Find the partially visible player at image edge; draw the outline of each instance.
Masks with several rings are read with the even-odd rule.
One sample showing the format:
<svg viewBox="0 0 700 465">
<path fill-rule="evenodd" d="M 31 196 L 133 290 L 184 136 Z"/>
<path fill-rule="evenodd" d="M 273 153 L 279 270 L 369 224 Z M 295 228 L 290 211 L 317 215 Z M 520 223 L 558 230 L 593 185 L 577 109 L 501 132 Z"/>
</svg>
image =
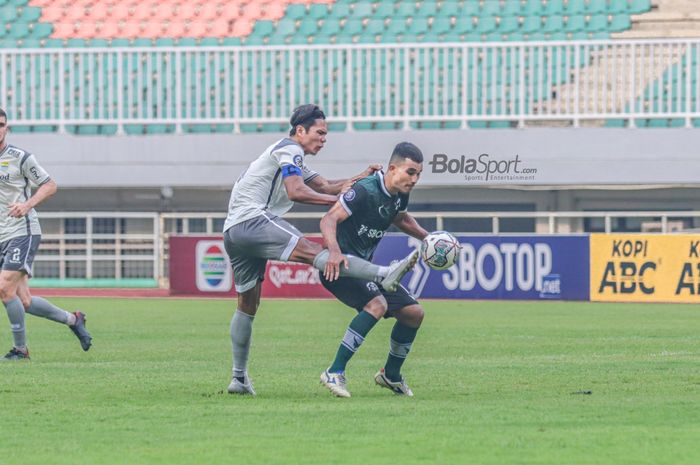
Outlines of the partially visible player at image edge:
<svg viewBox="0 0 700 465">
<path fill-rule="evenodd" d="M 32 154 L 20 148 L 7 144 L 6 139 L 9 126 L 6 112 L 0 108 L 0 297 L 7 311 L 13 338 L 13 347 L 0 361 L 29 360 L 25 324 L 25 312 L 37 316 L 67 325 L 78 339 L 83 350 L 87 351 L 91 347 L 92 338 L 85 326 L 85 315 L 78 311 L 70 313 L 54 305 L 43 298 L 31 295 L 28 281 L 32 274 L 32 264 L 41 240 L 41 231 L 37 213 L 33 208 L 57 192 L 57 185 L 40 165 Z M 38 187 L 32 196 L 30 186 Z"/>
</svg>

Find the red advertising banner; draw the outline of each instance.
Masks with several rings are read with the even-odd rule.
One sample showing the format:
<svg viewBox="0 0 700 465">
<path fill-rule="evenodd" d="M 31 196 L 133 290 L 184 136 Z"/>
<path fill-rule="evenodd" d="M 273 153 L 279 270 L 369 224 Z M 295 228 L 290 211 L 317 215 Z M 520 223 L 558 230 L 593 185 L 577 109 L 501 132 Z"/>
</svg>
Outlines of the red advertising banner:
<svg viewBox="0 0 700 465">
<path fill-rule="evenodd" d="M 236 296 L 230 264 L 221 236 L 180 236 L 172 235 L 169 241 L 170 258 L 169 267 L 170 295 L 175 295 Z M 265 278 L 262 288 L 262 296 L 267 297 L 310 298 L 329 298 L 333 296 L 321 286 L 317 269 L 305 264 L 270 261 L 267 266 Z M 309 238 L 319 242 L 321 238 Z"/>
</svg>

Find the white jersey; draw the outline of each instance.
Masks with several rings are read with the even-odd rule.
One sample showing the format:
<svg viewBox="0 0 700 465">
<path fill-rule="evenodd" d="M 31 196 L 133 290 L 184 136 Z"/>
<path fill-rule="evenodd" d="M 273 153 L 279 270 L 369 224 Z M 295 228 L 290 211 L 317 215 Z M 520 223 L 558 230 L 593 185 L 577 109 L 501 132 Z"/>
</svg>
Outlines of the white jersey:
<svg viewBox="0 0 700 465">
<path fill-rule="evenodd" d="M 50 180 L 50 176 L 38 163 L 33 155 L 23 150 L 8 144 L 0 154 L 0 243 L 19 236 L 42 234 L 36 211 L 32 208 L 25 217 L 18 218 L 10 217 L 8 213 L 10 204 L 24 202 L 31 197 L 31 186 L 37 187 L 42 185 Z"/>
<path fill-rule="evenodd" d="M 240 176 L 233 187 L 229 203 L 228 215 L 224 225 L 224 232 L 232 226 L 258 216 L 264 212 L 269 212 L 280 217 L 292 208 L 293 202 L 289 199 L 283 182 L 282 169 L 283 165 L 294 165 L 301 169 L 305 184 L 319 175 L 307 167 L 304 162 L 305 153 L 300 145 L 291 139 L 284 138 L 271 145 L 254 161 L 247 168 Z"/>
</svg>

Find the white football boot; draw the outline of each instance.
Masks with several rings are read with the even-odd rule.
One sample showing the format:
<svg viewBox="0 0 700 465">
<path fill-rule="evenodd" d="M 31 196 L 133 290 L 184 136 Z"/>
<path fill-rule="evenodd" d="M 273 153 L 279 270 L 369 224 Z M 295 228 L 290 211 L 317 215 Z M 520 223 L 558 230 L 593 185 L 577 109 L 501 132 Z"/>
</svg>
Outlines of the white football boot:
<svg viewBox="0 0 700 465">
<path fill-rule="evenodd" d="M 418 260 L 419 254 L 419 250 L 415 250 L 403 259 L 390 265 L 388 274 L 380 283 L 382 288 L 389 292 L 394 292 L 399 285 L 401 280 L 408 272 L 412 270 Z"/>
<path fill-rule="evenodd" d="M 246 373 L 244 376 L 244 382 L 241 382 L 237 377 L 233 377 L 227 389 L 228 393 L 232 394 L 249 395 L 256 395 L 255 391 L 252 384 L 251 380 Z"/>
<path fill-rule="evenodd" d="M 334 396 L 347 398 L 352 397 L 346 386 L 347 382 L 344 373 L 332 373 L 327 370 L 325 370 L 320 377 L 321 384 L 328 388 Z"/>
<path fill-rule="evenodd" d="M 388 379 L 385 374 L 383 367 L 377 373 L 374 378 L 376 384 L 382 387 L 392 390 L 395 394 L 399 395 L 403 395 L 409 397 L 413 397 L 413 392 L 408 386 L 403 378 L 399 381 L 395 382 Z"/>
</svg>

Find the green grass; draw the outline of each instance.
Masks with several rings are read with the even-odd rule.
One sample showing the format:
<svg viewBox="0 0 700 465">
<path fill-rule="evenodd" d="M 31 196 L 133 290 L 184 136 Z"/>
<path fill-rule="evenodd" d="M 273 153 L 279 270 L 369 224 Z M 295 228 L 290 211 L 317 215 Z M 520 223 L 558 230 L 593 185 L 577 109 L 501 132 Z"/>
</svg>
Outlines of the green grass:
<svg viewBox="0 0 700 465">
<path fill-rule="evenodd" d="M 403 399 L 373 385 L 372 376 L 385 360 L 392 320 L 379 322 L 348 368 L 352 399 L 335 399 L 317 383 L 319 374 L 330 362 L 353 312 L 334 301 L 265 301 L 255 321 L 251 373 L 259 396 L 244 398 L 224 394 L 230 371 L 229 321 L 235 303 L 222 300 L 94 299 L 53 299 L 58 305 L 83 308 L 96 341 L 91 352 L 83 353 L 67 328 L 29 316 L 27 321 L 32 362 L 0 365 L 0 464 L 9 464 L 361 464 L 553 464 L 700 464 L 700 342 L 697 305 L 425 301 L 426 320 L 403 371 L 416 396 Z M 10 347 L 9 327 L 4 323 L 0 343 Z"/>
</svg>

